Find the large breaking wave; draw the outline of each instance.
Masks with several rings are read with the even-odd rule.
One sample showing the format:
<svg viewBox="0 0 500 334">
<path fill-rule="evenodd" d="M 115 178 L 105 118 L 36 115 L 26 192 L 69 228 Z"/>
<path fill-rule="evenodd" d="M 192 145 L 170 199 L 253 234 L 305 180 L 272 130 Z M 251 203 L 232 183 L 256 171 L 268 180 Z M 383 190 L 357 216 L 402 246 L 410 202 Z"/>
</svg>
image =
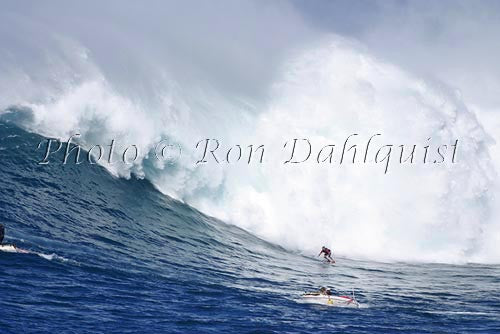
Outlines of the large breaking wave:
<svg viewBox="0 0 500 334">
<path fill-rule="evenodd" d="M 5 74 L 0 83 L 4 93 L 0 101 L 4 115 L 24 113 L 17 121 L 26 128 L 42 135 L 64 139 L 76 133 L 81 133 L 81 144 L 107 144 L 113 139 L 124 145 L 134 144 L 144 148 L 134 165 L 103 165 L 116 175 L 128 178 L 132 173 L 148 179 L 161 191 L 208 213 L 245 228 L 268 240 L 289 248 L 312 254 L 323 244 L 331 245 L 338 254 L 378 260 L 398 260 L 444 262 L 500 262 L 500 252 L 495 245 L 500 239 L 498 227 L 496 169 L 489 156 L 488 146 L 492 141 L 457 91 L 443 84 L 423 80 L 395 66 L 379 61 L 367 50 L 353 42 L 337 36 L 328 36 L 315 43 L 292 48 L 272 65 L 278 69 L 275 74 L 262 81 L 265 91 L 243 98 L 230 85 L 214 84 L 197 71 L 187 79 L 174 70 L 183 56 L 175 54 L 163 62 L 149 62 L 136 50 L 115 63 L 104 62 L 93 54 L 101 47 L 112 53 L 113 49 L 104 45 L 86 45 L 85 40 L 54 36 L 44 46 L 29 42 L 3 55 L 0 64 Z M 307 163 L 294 166 L 269 162 L 259 165 L 195 164 L 198 152 L 193 149 L 197 141 L 204 138 L 216 138 L 227 146 L 235 145 L 265 144 L 267 157 L 278 157 L 281 152 L 272 150 L 292 138 L 309 138 L 314 145 L 340 144 L 352 133 L 360 134 L 356 144 L 363 145 L 372 134 L 380 133 L 379 144 L 426 144 L 429 137 L 432 144 L 451 143 L 457 138 L 460 142 L 458 163 L 444 165 L 422 164 L 394 166 L 386 176 L 379 165 L 352 165 L 338 166 Z M 174 165 L 153 160 L 151 153 L 156 143 L 166 138 L 180 145 L 185 153 Z M 141 77 L 126 74 L 128 69 L 113 66 L 137 62 Z M 17 57 L 16 51 L 39 55 L 38 62 Z M 151 42 L 161 44 L 164 36 L 151 36 Z M 18 18 L 10 18 L 2 24 L 17 22 Z M 234 67 L 252 65 L 233 62 Z M 243 56 L 235 52 L 233 60 Z M 34 31 L 39 27 L 26 27 Z"/>
</svg>

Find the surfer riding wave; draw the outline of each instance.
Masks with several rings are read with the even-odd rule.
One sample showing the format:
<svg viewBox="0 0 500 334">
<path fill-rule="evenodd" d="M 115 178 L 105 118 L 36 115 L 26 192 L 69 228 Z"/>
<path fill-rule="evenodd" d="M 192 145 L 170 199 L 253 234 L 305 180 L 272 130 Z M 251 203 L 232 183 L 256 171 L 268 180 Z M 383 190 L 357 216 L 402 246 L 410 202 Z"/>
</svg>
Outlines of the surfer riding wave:
<svg viewBox="0 0 500 334">
<path fill-rule="evenodd" d="M 335 263 L 335 260 L 331 257 L 332 253 L 330 249 L 329 249 L 324 246 L 323 246 L 321 251 L 318 256 L 322 255 L 323 254 L 325 259 L 329 262 L 331 263 Z"/>
</svg>

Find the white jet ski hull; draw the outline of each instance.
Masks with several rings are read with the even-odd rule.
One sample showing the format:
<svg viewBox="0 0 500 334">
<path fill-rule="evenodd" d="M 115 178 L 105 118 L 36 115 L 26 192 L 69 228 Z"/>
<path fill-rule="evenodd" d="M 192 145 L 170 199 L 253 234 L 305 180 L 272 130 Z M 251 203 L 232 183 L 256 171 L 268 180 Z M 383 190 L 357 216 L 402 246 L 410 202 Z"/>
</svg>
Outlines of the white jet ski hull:
<svg viewBox="0 0 500 334">
<path fill-rule="evenodd" d="M 301 299 L 305 302 L 325 305 L 329 306 L 350 307 L 358 308 L 359 304 L 356 300 L 350 297 L 344 296 L 337 296 L 304 294 Z"/>
<path fill-rule="evenodd" d="M 0 245 L 0 251 L 12 253 L 30 253 L 27 251 L 16 247 L 16 246 L 9 244 L 2 244 L 4 245 Z"/>
</svg>

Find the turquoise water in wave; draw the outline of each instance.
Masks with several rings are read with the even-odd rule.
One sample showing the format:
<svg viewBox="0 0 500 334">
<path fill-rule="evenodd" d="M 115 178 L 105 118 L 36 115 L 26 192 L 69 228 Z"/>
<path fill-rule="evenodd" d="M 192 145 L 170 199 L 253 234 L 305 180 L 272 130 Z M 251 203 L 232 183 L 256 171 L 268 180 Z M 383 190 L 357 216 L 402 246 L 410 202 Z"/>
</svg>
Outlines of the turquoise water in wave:
<svg viewBox="0 0 500 334">
<path fill-rule="evenodd" d="M 319 332 L 364 333 L 500 333 L 500 269 L 498 265 L 395 264 L 358 261 L 339 257 L 337 266 L 329 266 L 314 258 L 305 257 L 264 241 L 240 229 L 207 216 L 190 207 L 164 196 L 145 180 L 114 178 L 101 167 L 85 164 L 64 166 L 60 164 L 36 165 L 43 152 L 34 150 L 42 137 L 23 131 L 10 123 L 0 123 L 0 222 L 6 226 L 6 242 L 31 250 L 32 254 L 0 253 L 0 333 L 160 333 L 213 332 L 252 333 Z M 332 287 L 337 294 L 350 294 L 353 289 L 362 306 L 358 309 L 333 307 L 300 303 L 300 293 L 323 285 Z"/>
</svg>

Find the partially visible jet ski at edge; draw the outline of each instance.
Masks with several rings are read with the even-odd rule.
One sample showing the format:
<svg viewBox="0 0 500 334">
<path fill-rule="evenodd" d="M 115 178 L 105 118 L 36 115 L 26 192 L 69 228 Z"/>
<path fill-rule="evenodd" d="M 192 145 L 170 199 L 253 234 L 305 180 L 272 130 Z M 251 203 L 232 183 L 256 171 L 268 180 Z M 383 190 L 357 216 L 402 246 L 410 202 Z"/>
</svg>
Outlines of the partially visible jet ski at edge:
<svg viewBox="0 0 500 334">
<path fill-rule="evenodd" d="M 5 228 L 1 223 L 0 226 L 0 251 L 14 253 L 30 253 L 29 251 L 21 248 L 19 248 L 13 244 L 4 244 L 3 241 L 5 234 Z"/>
</svg>

